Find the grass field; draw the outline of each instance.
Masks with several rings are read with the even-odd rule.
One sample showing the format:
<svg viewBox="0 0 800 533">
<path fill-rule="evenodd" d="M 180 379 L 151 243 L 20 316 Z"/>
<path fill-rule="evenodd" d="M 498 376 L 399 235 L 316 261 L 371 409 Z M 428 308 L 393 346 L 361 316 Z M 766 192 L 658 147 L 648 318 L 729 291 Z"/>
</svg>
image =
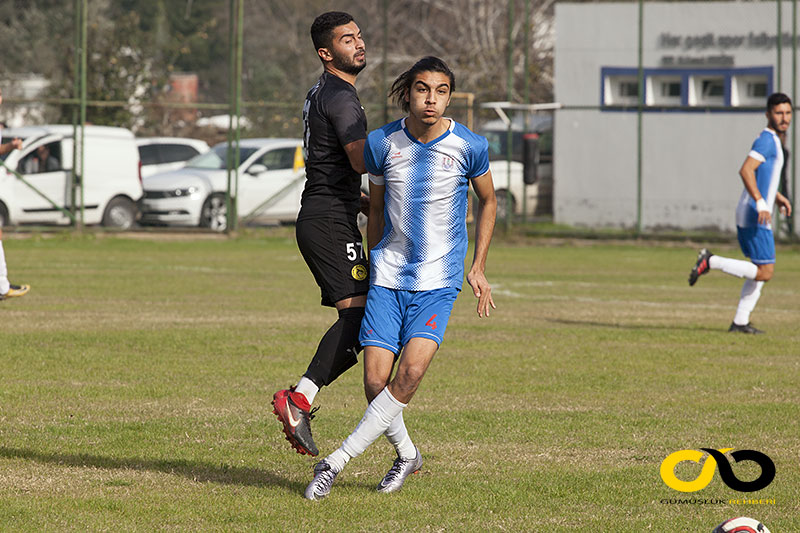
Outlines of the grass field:
<svg viewBox="0 0 800 533">
<path fill-rule="evenodd" d="M 766 287 L 752 320 L 769 334 L 756 337 L 727 334 L 742 282 L 714 271 L 690 289 L 685 281 L 696 254 L 696 245 L 495 239 L 488 269 L 498 307 L 489 320 L 477 320 L 471 293 L 460 295 L 443 345 L 404 417 L 426 463 L 397 495 L 376 494 L 374 488 L 394 458 L 384 438 L 348 466 L 324 502 L 307 502 L 301 497 L 316 460 L 295 454 L 284 440 L 269 405 L 272 392 L 295 382 L 336 313 L 319 306 L 319 294 L 287 228 L 232 238 L 136 239 L 129 236 L 7 236 L 4 243 L 12 281 L 33 284 L 30 295 L 0 305 L 0 531 L 239 531 L 510 531 L 707 532 L 724 519 L 745 514 L 762 520 L 774 533 L 800 532 L 800 250 L 779 248 L 775 278 Z M 661 461 L 674 451 L 704 447 L 760 450 L 774 460 L 777 474 L 771 486 L 747 494 L 727 488 L 717 472 L 705 490 L 683 494 L 667 487 L 658 474 Z M 360 364 L 318 395 L 319 412 L 313 426 L 322 455 L 331 452 L 356 425 L 365 408 Z M 732 465 L 741 480 L 758 478 L 759 468 L 748 462 Z M 688 481 L 698 476 L 700 466 L 682 462 L 677 476 Z M 738 249 L 721 246 L 716 249 L 738 258 Z"/>
</svg>

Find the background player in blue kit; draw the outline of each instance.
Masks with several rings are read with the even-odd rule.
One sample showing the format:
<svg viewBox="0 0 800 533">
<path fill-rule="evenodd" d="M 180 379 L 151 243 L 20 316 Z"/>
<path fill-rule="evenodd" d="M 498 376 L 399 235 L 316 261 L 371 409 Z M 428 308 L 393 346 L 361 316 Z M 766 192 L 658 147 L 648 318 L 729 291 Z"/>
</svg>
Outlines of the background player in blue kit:
<svg viewBox="0 0 800 533">
<path fill-rule="evenodd" d="M 444 336 L 452 306 L 463 283 L 467 239 L 466 216 L 470 180 L 479 200 L 474 258 L 467 279 L 478 301 L 477 316 L 488 316 L 494 304 L 484 270 L 495 221 L 496 202 L 489 164 L 487 140 L 443 115 L 455 86 L 454 75 L 441 59 L 426 56 L 395 80 L 390 93 L 408 116 L 369 133 L 363 157 L 370 176 L 370 212 L 368 224 L 371 276 L 366 311 L 359 338 L 365 349 L 364 388 L 370 403 L 359 425 L 340 447 L 314 467 L 315 477 L 304 492 L 307 499 L 317 500 L 327 495 L 336 476 L 350 459 L 360 454 L 401 417 L 403 409 L 411 400 Z M 420 452 L 408 436 L 397 448 L 398 457 L 376 490 L 391 493 L 401 488 L 406 477 L 423 466 Z M 390 380 L 398 356 L 396 376 Z"/>
<path fill-rule="evenodd" d="M 792 101 L 786 94 L 774 93 L 768 98 L 766 116 L 769 123 L 756 140 L 739 172 L 745 186 L 736 209 L 737 236 L 743 253 L 751 262 L 718 256 L 705 249 L 700 250 L 696 264 L 690 273 L 689 284 L 694 285 L 700 275 L 714 269 L 745 279 L 735 317 L 728 331 L 755 334 L 764 333 L 750 324 L 750 316 L 760 296 L 764 283 L 772 278 L 774 272 L 775 250 L 771 221 L 772 208 L 776 202 L 782 213 L 791 216 L 791 202 L 778 191 L 784 159 L 780 136 L 785 136 L 792 119 Z"/>
</svg>

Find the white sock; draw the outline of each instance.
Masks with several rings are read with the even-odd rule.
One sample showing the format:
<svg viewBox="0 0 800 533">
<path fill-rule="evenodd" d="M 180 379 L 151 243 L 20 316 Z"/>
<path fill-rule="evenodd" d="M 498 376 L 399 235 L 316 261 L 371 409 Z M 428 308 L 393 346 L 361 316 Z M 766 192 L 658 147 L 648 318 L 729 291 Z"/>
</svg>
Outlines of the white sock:
<svg viewBox="0 0 800 533">
<path fill-rule="evenodd" d="M 342 470 L 350 459 L 359 455 L 388 429 L 393 419 L 398 416 L 406 405 L 393 398 L 387 387 L 376 396 L 368 406 L 362 419 L 355 430 L 346 438 L 342 445 L 325 459 L 337 472 Z"/>
<path fill-rule="evenodd" d="M 302 393 L 307 399 L 310 405 L 314 400 L 316 395 L 320 390 L 318 386 L 311 380 L 304 376 L 302 376 L 295 388 L 295 392 Z"/>
<path fill-rule="evenodd" d="M 750 315 L 757 303 L 760 297 L 762 288 L 765 282 L 747 279 L 743 285 L 737 311 L 733 321 L 737 325 L 747 325 L 750 321 Z"/>
<path fill-rule="evenodd" d="M 713 255 L 709 260 L 709 268 L 723 271 L 724 273 L 738 277 L 754 280 L 757 274 L 758 268 L 754 263 L 747 261 Z"/>
<path fill-rule="evenodd" d="M 416 456 L 416 449 L 409 435 L 403 419 L 403 415 L 401 411 L 392 421 L 389 427 L 384 434 L 395 449 L 398 455 L 402 459 L 414 459 Z"/>
<path fill-rule="evenodd" d="M 7 277 L 7 269 L 2 242 L 0 240 L 0 294 L 6 294 L 10 288 L 10 284 Z"/>
</svg>

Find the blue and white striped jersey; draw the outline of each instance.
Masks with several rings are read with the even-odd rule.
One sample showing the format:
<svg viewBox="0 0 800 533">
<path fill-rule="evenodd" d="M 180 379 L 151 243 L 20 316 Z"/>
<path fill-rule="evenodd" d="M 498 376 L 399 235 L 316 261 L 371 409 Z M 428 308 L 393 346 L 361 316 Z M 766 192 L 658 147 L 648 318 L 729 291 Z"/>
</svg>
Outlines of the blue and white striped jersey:
<svg viewBox="0 0 800 533">
<path fill-rule="evenodd" d="M 761 162 L 755 171 L 758 190 L 768 205 L 770 212 L 772 212 L 781 177 L 781 173 L 784 161 L 784 157 L 781 143 L 776 133 L 769 128 L 765 128 L 753 144 L 749 156 Z M 750 227 L 758 225 L 758 215 L 755 202 L 748 192 L 744 189 L 736 208 L 736 223 L 738 227 Z M 771 230 L 771 223 L 767 227 Z"/>
<path fill-rule="evenodd" d="M 411 136 L 405 125 L 405 119 L 398 120 L 370 133 L 365 144 L 365 162 L 371 181 L 377 185 L 385 185 L 384 208 L 384 232 L 381 240 L 370 253 L 371 284 L 394 289 L 418 291 L 450 287 L 461 289 L 464 273 L 464 261 L 468 245 L 466 222 L 469 180 L 484 175 L 489 170 L 488 141 L 454 120 L 443 118 L 450 121 L 449 129 L 437 139 L 424 144 Z"/>
</svg>

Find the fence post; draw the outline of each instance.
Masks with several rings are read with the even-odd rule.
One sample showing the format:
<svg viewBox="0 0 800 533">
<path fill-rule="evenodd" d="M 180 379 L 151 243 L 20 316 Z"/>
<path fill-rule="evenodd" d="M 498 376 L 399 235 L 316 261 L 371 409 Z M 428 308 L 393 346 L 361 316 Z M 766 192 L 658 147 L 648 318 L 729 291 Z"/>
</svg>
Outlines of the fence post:
<svg viewBox="0 0 800 533">
<path fill-rule="evenodd" d="M 782 92 L 782 0 L 776 0 L 777 8 L 776 12 L 777 26 L 776 42 L 777 58 L 777 91 Z"/>
<path fill-rule="evenodd" d="M 643 0 L 639 0 L 638 21 L 638 95 L 637 118 L 637 215 L 636 230 L 637 234 L 642 234 L 642 188 L 643 184 L 642 153 L 642 130 L 644 98 L 643 45 Z"/>
<path fill-rule="evenodd" d="M 226 205 L 226 233 L 230 233 L 233 223 L 234 213 L 232 190 L 232 179 L 234 172 L 234 155 L 233 138 L 235 98 L 235 66 L 236 62 L 234 33 L 236 17 L 235 4 L 237 0 L 229 0 L 229 101 L 228 105 L 229 123 L 227 134 L 227 182 L 225 203 Z"/>
<path fill-rule="evenodd" d="M 87 101 L 87 63 L 88 0 L 82 0 L 81 21 L 81 61 L 80 76 L 81 80 L 80 101 L 80 146 L 79 157 L 80 165 L 79 169 L 80 191 L 80 214 L 78 227 L 82 230 L 84 226 L 85 204 L 85 133 Z M 76 166 L 74 161 L 72 166 Z"/>
<path fill-rule="evenodd" d="M 511 119 L 507 126 L 507 148 L 506 153 L 507 169 L 507 173 L 506 206 L 504 225 L 505 232 L 509 230 L 512 213 L 511 173 L 512 147 L 513 143 L 512 122 Z M 509 0 L 508 5 L 508 32 L 507 36 L 508 40 L 507 77 L 507 99 L 510 103 L 513 98 L 513 43 L 512 39 L 513 33 L 514 9 L 514 0 Z"/>
<path fill-rule="evenodd" d="M 525 0 L 524 6 L 525 10 L 524 18 L 525 24 L 524 28 L 523 63 L 523 104 L 529 104 L 529 48 L 530 6 L 530 0 Z M 523 179 L 522 190 L 522 220 L 523 224 L 527 222 L 527 196 L 528 186 Z M 524 117 L 524 128 L 522 134 L 524 140 L 524 136 L 529 130 L 529 123 L 530 111 L 526 109 Z"/>
<path fill-rule="evenodd" d="M 792 215 L 789 219 L 790 224 L 789 229 L 791 236 L 795 237 L 796 233 L 795 220 L 797 216 L 793 211 L 796 205 L 795 198 L 797 195 L 797 188 L 796 167 L 797 155 L 796 124 L 796 120 L 793 120 L 791 125 L 792 129 L 791 140 L 791 172 L 792 178 L 791 195 L 789 199 L 792 209 Z M 797 69 L 798 37 L 797 32 L 797 0 L 792 0 L 792 97 L 796 103 L 798 97 L 797 92 L 797 78 L 798 74 Z"/>
<path fill-rule="evenodd" d="M 78 134 L 79 106 L 76 106 L 71 103 L 73 132 L 72 161 L 70 176 L 70 204 L 69 209 L 72 214 L 72 224 L 74 227 L 77 223 L 76 215 L 77 213 L 77 196 L 78 176 L 77 172 L 78 152 Z M 74 59 L 73 98 L 80 98 L 81 85 L 79 74 L 80 70 L 81 54 L 82 0 L 74 0 L 73 4 L 74 8 Z"/>
</svg>

